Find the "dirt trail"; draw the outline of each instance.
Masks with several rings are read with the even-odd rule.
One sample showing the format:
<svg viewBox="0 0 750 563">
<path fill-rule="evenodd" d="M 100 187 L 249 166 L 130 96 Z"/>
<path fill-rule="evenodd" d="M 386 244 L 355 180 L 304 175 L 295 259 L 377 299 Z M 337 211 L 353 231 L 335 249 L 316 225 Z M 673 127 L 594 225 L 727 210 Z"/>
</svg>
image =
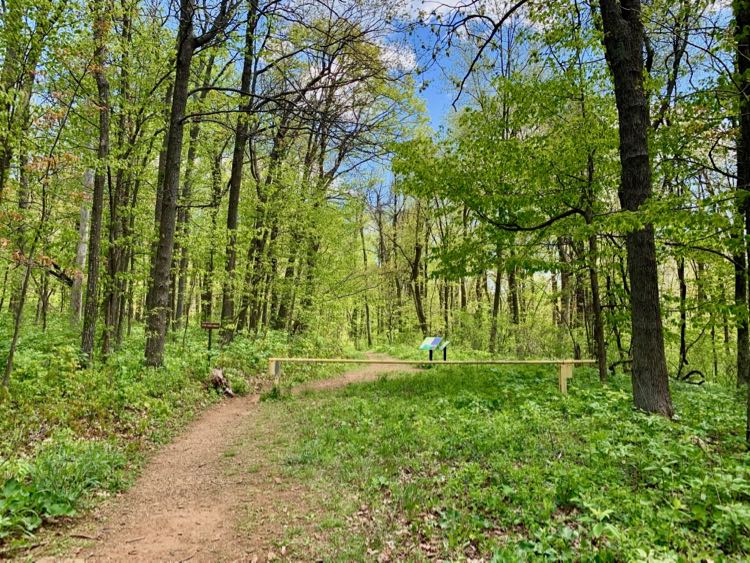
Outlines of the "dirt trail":
<svg viewBox="0 0 750 563">
<path fill-rule="evenodd" d="M 278 541 L 290 521 L 302 521 L 314 507 L 308 491 L 300 484 L 283 482 L 275 465 L 264 452 L 264 445 L 273 442 L 275 430 L 280 421 L 264 416 L 258 395 L 225 401 L 211 408 L 187 427 L 177 439 L 154 456 L 131 489 L 101 507 L 91 518 L 69 534 L 73 538 L 91 538 L 87 546 L 75 548 L 67 555 L 79 560 L 120 561 L 265 561 L 286 555 L 274 551 L 274 541 Z M 368 365 L 334 378 L 300 386 L 294 391 L 329 389 L 376 379 L 381 373 L 410 371 L 402 366 Z M 371 359 L 387 359 L 384 355 L 369 354 Z M 247 514 L 254 515 L 249 526 L 244 520 Z"/>
</svg>

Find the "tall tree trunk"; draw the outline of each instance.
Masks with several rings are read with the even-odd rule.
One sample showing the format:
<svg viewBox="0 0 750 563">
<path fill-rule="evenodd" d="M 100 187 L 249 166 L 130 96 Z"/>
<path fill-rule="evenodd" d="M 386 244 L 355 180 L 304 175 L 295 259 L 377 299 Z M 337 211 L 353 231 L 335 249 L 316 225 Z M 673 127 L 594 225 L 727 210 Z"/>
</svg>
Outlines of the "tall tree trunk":
<svg viewBox="0 0 750 563">
<path fill-rule="evenodd" d="M 739 132 L 736 145 L 736 163 L 737 175 L 736 198 L 737 217 L 735 221 L 735 241 L 738 247 L 734 254 L 737 345 L 736 353 L 737 367 L 737 385 L 750 383 L 750 331 L 748 327 L 749 316 L 748 305 L 748 265 L 750 261 L 750 241 L 745 242 L 750 224 L 750 78 L 748 74 L 750 70 L 750 3 L 746 0 L 734 0 L 733 5 L 735 20 L 735 39 L 737 43 L 736 64 L 736 72 L 739 89 Z"/>
<path fill-rule="evenodd" d="M 737 44 L 736 63 L 736 72 L 739 88 L 740 131 L 737 146 L 737 191 L 741 206 L 744 210 L 745 220 L 745 236 L 749 232 L 750 226 L 750 0 L 733 0 L 733 7 L 735 22 L 735 39 Z M 747 292 L 747 268 L 750 264 L 750 241 L 746 241 L 745 271 L 743 274 L 745 289 L 743 296 L 745 303 L 745 308 L 742 312 L 745 333 L 747 333 L 748 314 L 747 307 L 748 303 Z M 739 326 L 738 329 L 738 380 L 742 377 L 744 381 L 750 383 L 750 378 L 744 364 L 740 367 L 740 346 L 744 346 L 744 342 L 739 342 Z M 747 385 L 747 400 L 746 443 L 750 448 L 750 385 Z M 743 349 L 742 354 L 748 353 Z M 743 358 L 747 363 L 747 357 Z"/>
<path fill-rule="evenodd" d="M 245 151 L 249 136 L 248 114 L 252 100 L 241 100 L 235 131 L 235 139 L 229 184 L 229 195 L 227 215 L 227 240 L 224 284 L 222 294 L 222 303 L 221 318 L 224 326 L 223 337 L 225 341 L 231 340 L 234 330 L 235 314 L 234 309 L 236 265 L 237 255 L 237 232 L 240 195 L 245 156 Z M 245 36 L 245 46 L 240 88 L 244 95 L 249 95 L 253 79 L 255 18 L 255 11 L 252 7 L 258 4 L 251 1 L 248 11 Z"/>
<path fill-rule="evenodd" d="M 158 159 L 157 172 L 156 193 L 154 211 L 154 224 L 157 236 L 161 222 L 161 217 L 163 205 L 164 179 L 166 172 L 167 151 L 169 139 L 169 132 L 167 126 L 167 131 L 163 137 Z M 165 92 L 164 105 L 164 119 L 168 123 L 170 118 L 173 94 L 174 90 L 174 81 L 170 81 Z M 148 279 L 152 280 L 154 276 L 154 270 L 155 258 L 158 246 L 158 238 L 154 238 L 151 243 L 151 257 L 149 275 Z M 154 307 L 154 285 L 149 282 L 145 302 L 145 308 L 148 312 Z"/>
<path fill-rule="evenodd" d="M 97 0 L 93 7 L 94 15 L 94 38 L 95 46 L 93 71 L 98 91 L 97 103 L 99 110 L 99 138 L 97 154 L 97 164 L 94 177 L 87 277 L 87 286 L 85 299 L 81 349 L 85 364 L 90 365 L 95 339 L 98 296 L 98 290 L 104 189 L 109 173 L 108 157 L 109 153 L 109 135 L 110 129 L 109 84 L 106 74 L 107 40 L 109 25 L 107 4 L 102 0 Z"/>
<path fill-rule="evenodd" d="M 180 0 L 180 21 L 177 39 L 177 55 L 175 67 L 175 78 L 166 150 L 162 204 L 159 226 L 159 236 L 152 269 L 153 275 L 150 284 L 153 300 L 147 316 L 147 337 L 145 349 L 146 364 L 153 366 L 162 366 L 169 308 L 171 270 L 176 224 L 176 215 L 181 163 L 185 111 L 187 104 L 191 65 L 196 43 L 193 34 L 193 17 L 194 5 L 193 0 Z"/>
<path fill-rule="evenodd" d="M 648 101 L 644 81 L 644 31 L 641 19 L 641 0 L 600 0 L 604 36 L 605 54 L 613 79 L 619 122 L 621 177 L 619 196 L 622 209 L 636 213 L 652 193 L 651 170 L 649 155 L 648 135 L 650 126 Z M 671 417 L 673 413 L 665 354 L 659 295 L 657 264 L 653 225 L 649 224 L 626 235 L 626 243 L 631 291 L 631 312 L 633 365 L 632 370 L 634 406 L 645 411 Z"/>
<path fill-rule="evenodd" d="M 190 207 L 190 200 L 192 194 L 194 170 L 197 153 L 197 143 L 200 132 L 200 121 L 196 119 L 190 127 L 185 171 L 181 196 L 182 205 L 178 213 L 178 231 L 180 235 L 179 256 L 179 262 L 177 272 L 178 285 L 176 295 L 176 301 L 174 317 L 174 325 L 175 330 L 179 329 L 187 312 L 187 308 L 185 304 L 185 298 L 187 278 L 187 271 L 189 262 L 187 238 L 189 233 Z M 204 89 L 198 97 L 198 102 L 203 102 L 208 94 L 213 66 L 214 58 L 211 54 L 204 68 L 205 72 L 202 85 Z"/>
</svg>

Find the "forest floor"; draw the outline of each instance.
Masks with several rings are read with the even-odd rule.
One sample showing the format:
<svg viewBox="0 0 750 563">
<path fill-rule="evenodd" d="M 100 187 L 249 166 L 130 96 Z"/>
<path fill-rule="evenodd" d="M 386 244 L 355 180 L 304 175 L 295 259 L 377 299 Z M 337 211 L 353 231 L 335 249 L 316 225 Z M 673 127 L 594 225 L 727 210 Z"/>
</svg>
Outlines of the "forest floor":
<svg viewBox="0 0 750 563">
<path fill-rule="evenodd" d="M 284 479 L 279 460 L 270 455 L 278 439 L 284 440 L 283 420 L 259 407 L 260 395 L 255 394 L 234 399 L 215 405 L 187 427 L 183 433 L 151 459 L 133 487 L 101 506 L 86 519 L 45 546 L 45 553 L 27 553 L 36 560 L 199 561 L 268 561 L 291 556 L 281 542 L 292 526 L 300 534 L 306 528 L 318 527 L 321 506 L 342 500 L 320 498 L 318 493 L 302 483 Z M 401 366 L 368 365 L 333 378 L 307 383 L 294 388 L 293 393 L 337 388 L 353 383 L 372 381 L 385 373 L 412 371 Z M 306 542 L 326 542 L 325 533 L 304 534 Z M 368 354 L 369 359 L 388 359 L 384 354 Z"/>
<path fill-rule="evenodd" d="M 100 504 L 98 509 L 74 524 L 51 526 L 34 539 L 45 546 L 26 552 L 28 559 L 120 561 L 369 561 L 604 561 L 748 561 L 750 557 L 750 453 L 745 449 L 743 396 L 714 384 L 698 386 L 675 382 L 670 386 L 678 415 L 672 421 L 633 410 L 629 378 L 618 376 L 603 387 L 593 369 L 577 368 L 568 396 L 558 393 L 556 372 L 551 366 L 437 367 L 399 376 L 400 368 L 371 366 L 276 393 L 230 400 L 210 408 L 170 444 L 155 454 L 131 489 Z"/>
</svg>

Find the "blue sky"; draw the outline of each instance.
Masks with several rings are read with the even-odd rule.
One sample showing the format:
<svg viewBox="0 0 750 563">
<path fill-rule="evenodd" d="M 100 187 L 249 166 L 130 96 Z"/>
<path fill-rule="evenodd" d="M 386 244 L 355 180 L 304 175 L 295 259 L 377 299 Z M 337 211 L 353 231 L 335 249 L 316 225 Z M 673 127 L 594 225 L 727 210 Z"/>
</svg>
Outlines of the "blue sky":
<svg viewBox="0 0 750 563">
<path fill-rule="evenodd" d="M 455 111 L 452 106 L 455 94 L 455 90 L 451 91 L 450 86 L 443 80 L 440 69 L 430 69 L 423 78 L 430 80 L 429 86 L 419 95 L 425 102 L 427 112 L 430 118 L 430 122 L 433 129 L 437 130 L 440 126 L 445 124 L 447 116 Z"/>
</svg>

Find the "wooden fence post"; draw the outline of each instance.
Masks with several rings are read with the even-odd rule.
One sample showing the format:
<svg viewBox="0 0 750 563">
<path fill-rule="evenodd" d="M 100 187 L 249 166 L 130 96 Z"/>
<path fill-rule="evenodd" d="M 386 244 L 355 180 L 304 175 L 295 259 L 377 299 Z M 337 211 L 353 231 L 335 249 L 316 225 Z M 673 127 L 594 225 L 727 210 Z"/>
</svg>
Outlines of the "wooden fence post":
<svg viewBox="0 0 750 563">
<path fill-rule="evenodd" d="M 274 385 L 278 387 L 280 377 L 281 369 L 280 363 L 277 359 L 273 358 L 269 358 L 268 363 L 268 376 L 274 380 Z"/>
<path fill-rule="evenodd" d="M 567 362 L 563 362 L 559 364 L 559 386 L 560 392 L 564 395 L 568 395 L 567 386 L 568 379 L 572 378 L 573 374 L 573 364 Z"/>
</svg>

